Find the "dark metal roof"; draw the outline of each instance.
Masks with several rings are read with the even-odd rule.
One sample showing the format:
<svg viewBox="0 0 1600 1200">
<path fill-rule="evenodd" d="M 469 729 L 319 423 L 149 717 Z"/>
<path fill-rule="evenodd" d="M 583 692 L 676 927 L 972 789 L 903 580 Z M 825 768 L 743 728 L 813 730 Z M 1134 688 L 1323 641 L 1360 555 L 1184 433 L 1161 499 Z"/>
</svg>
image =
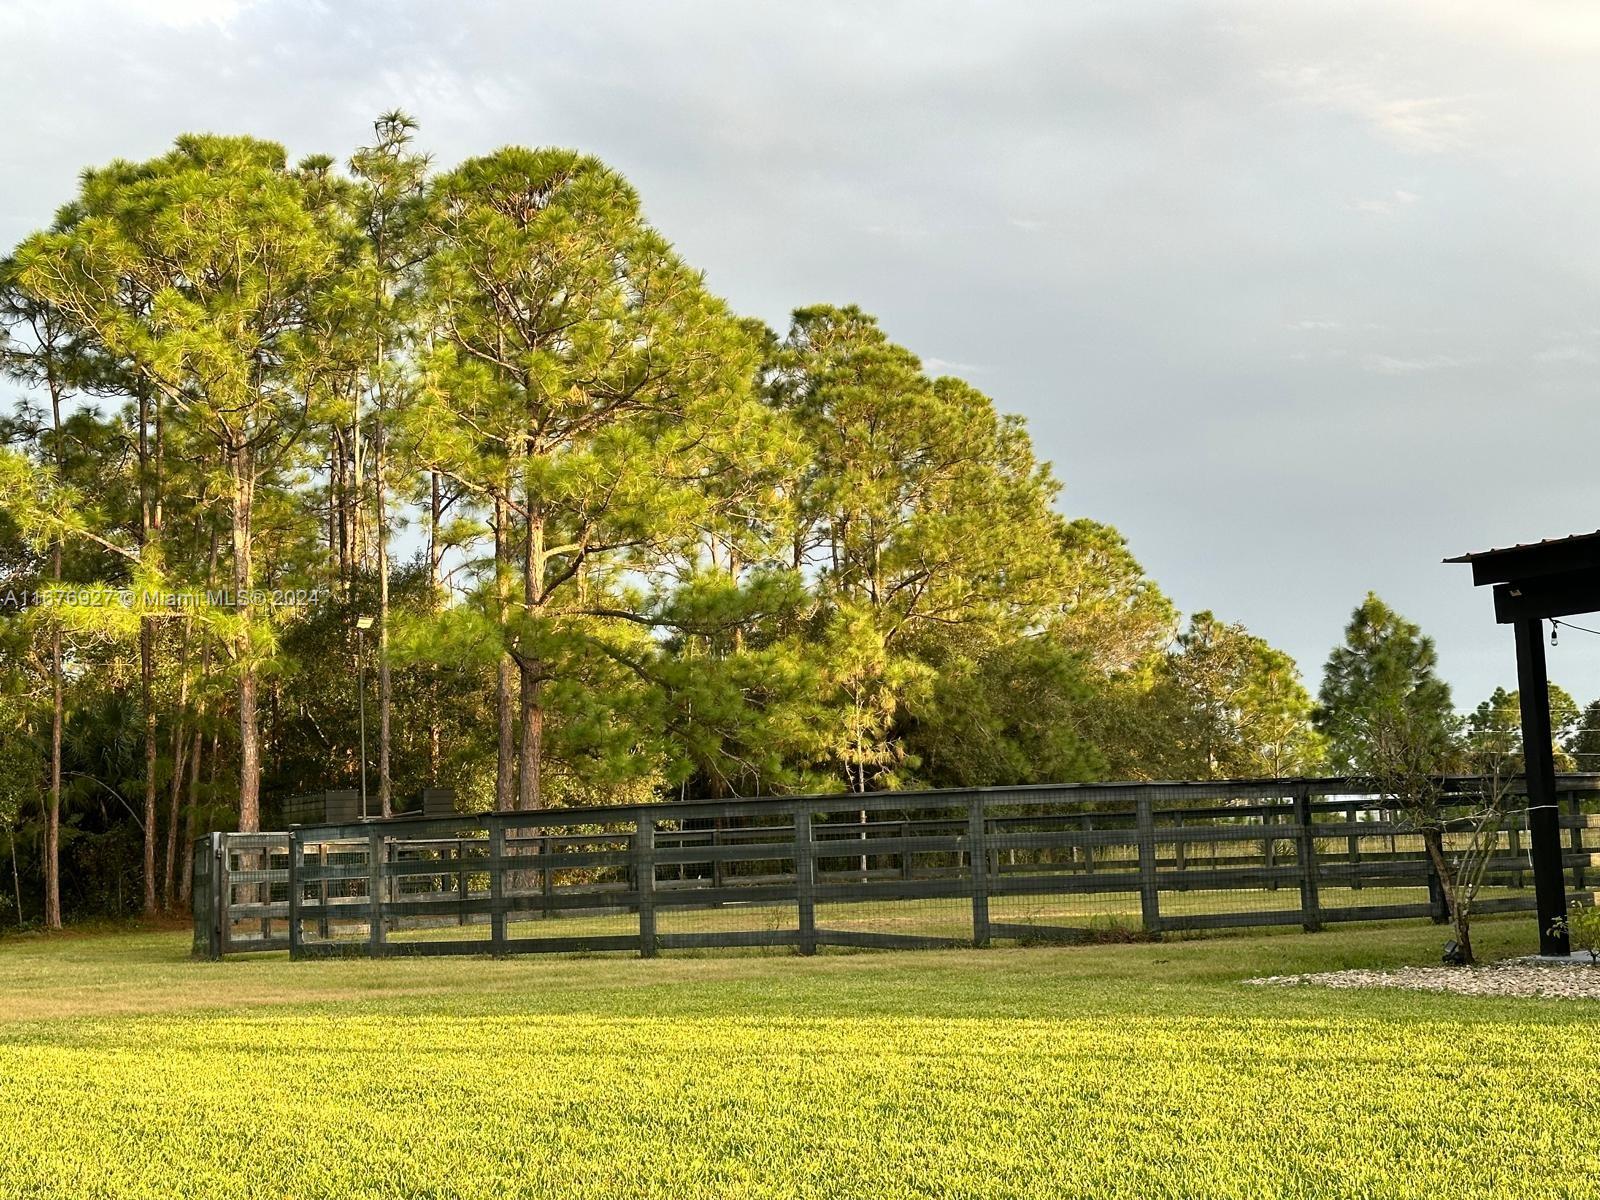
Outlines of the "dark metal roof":
<svg viewBox="0 0 1600 1200">
<path fill-rule="evenodd" d="M 1517 551 L 1525 551 L 1545 547 L 1556 547 L 1596 540 L 1600 540 L 1600 529 L 1591 533 L 1575 534 L 1560 538 L 1544 539 L 1538 542 L 1517 544 L 1509 547 L 1488 549 L 1484 551 L 1468 553 L 1443 559 L 1444 563 L 1471 563 L 1496 556 L 1501 556 Z"/>
<path fill-rule="evenodd" d="M 1600 611 L 1600 531 L 1463 555 L 1444 561 L 1471 565 L 1474 586 L 1493 585 L 1496 620 L 1501 623 L 1551 618 Z"/>
</svg>

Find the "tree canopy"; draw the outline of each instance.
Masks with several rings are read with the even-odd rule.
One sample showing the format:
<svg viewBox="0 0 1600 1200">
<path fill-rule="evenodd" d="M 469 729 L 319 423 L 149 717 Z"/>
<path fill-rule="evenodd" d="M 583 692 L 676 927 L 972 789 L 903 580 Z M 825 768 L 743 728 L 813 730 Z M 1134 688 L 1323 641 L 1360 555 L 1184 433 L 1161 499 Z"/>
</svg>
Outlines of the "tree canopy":
<svg viewBox="0 0 1600 1200">
<path fill-rule="evenodd" d="M 0 573 L 12 601 L 0 634 L 0 713 L 20 732 L 0 750 L 0 849 L 16 866 L 6 908 L 20 921 L 183 903 L 192 837 L 279 821 L 284 797 L 374 781 L 373 812 L 414 805 L 423 787 L 451 787 L 462 808 L 516 808 L 757 794 L 1139 778 L 1287 775 L 1361 763 L 1360 712 L 1392 701 L 1449 727 L 1449 701 L 1422 636 L 1371 598 L 1329 666 L 1317 714 L 1290 658 L 1221 614 L 1181 615 L 1113 526 L 1077 514 L 1021 421 L 965 380 L 939 376 L 858 306 L 802 305 L 779 331 L 736 313 L 646 218 L 640 195 L 609 165 L 573 149 L 509 146 L 439 171 L 419 148 L 412 118 L 388 112 L 344 163 L 249 137 L 186 135 L 164 156 L 89 169 L 53 221 L 0 262 L 0 363 L 16 399 L 0 420 Z M 377 727 L 363 763 L 360 698 Z"/>
</svg>

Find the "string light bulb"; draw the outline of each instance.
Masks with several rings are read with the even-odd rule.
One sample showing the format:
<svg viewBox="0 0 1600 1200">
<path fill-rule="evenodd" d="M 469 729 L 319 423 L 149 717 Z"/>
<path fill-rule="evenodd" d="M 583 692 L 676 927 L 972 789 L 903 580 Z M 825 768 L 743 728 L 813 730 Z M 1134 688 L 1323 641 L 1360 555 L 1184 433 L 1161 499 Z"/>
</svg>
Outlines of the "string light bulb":
<svg viewBox="0 0 1600 1200">
<path fill-rule="evenodd" d="M 1552 647 L 1556 647 L 1558 643 L 1558 628 L 1560 623 L 1558 620 L 1552 619 L 1550 635 L 1550 643 Z"/>
</svg>

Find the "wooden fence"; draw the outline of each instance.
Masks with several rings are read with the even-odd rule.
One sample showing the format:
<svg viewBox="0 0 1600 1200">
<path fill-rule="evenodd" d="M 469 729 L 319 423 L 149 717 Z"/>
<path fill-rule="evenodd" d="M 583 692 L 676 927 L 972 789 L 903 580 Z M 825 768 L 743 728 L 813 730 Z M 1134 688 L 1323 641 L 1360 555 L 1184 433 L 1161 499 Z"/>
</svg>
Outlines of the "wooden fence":
<svg viewBox="0 0 1600 1200">
<path fill-rule="evenodd" d="M 1100 784 L 768 798 L 378 820 L 294 827 L 286 833 L 216 834 L 196 844 L 195 950 L 202 957 L 287 948 L 292 956 L 493 954 L 551 951 L 624 951 L 648 956 L 676 948 L 782 946 L 808 954 L 825 945 L 904 947 L 989 944 L 992 940 L 1077 940 L 1096 935 L 1296 924 L 1310 931 L 1335 922 L 1443 917 L 1443 898 L 1417 836 L 1359 781 L 1336 778 L 1192 783 Z M 1479 912 L 1534 910 L 1524 811 L 1513 808 L 1502 827 Z M 1581 891 L 1597 858 L 1585 849 L 1585 830 L 1600 828 L 1600 774 L 1559 778 L 1569 884 Z M 1448 782 L 1467 802 L 1478 783 L 1461 777 Z"/>
</svg>

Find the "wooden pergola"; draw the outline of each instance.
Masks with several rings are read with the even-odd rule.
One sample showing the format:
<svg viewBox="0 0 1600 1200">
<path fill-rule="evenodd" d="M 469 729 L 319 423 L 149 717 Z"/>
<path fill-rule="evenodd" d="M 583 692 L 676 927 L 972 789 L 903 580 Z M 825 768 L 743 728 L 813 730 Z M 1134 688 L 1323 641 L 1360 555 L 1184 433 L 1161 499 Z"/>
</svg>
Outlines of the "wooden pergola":
<svg viewBox="0 0 1600 1200">
<path fill-rule="evenodd" d="M 1515 637 L 1521 722 L 1529 815 L 1530 850 L 1534 872 L 1541 955 L 1567 955 L 1570 951 L 1567 935 L 1552 926 L 1567 910 L 1557 799 L 1543 626 L 1544 620 L 1600 610 L 1600 531 L 1590 533 L 1462 555 L 1444 561 L 1472 565 L 1474 586 L 1492 585 L 1496 622 L 1512 625 Z"/>
</svg>

